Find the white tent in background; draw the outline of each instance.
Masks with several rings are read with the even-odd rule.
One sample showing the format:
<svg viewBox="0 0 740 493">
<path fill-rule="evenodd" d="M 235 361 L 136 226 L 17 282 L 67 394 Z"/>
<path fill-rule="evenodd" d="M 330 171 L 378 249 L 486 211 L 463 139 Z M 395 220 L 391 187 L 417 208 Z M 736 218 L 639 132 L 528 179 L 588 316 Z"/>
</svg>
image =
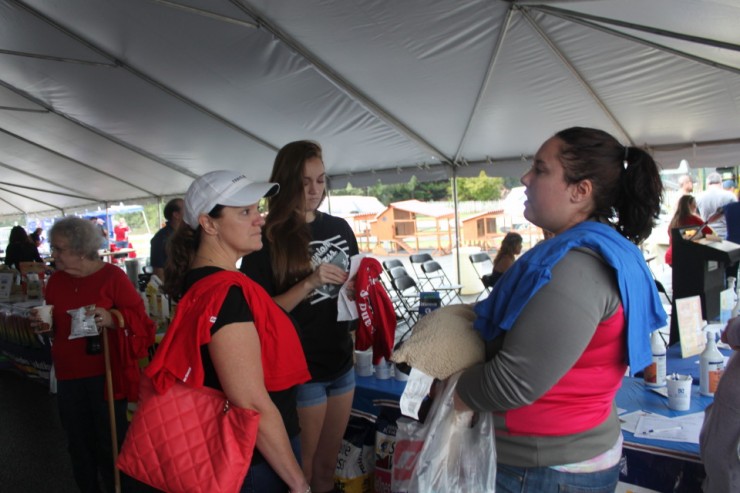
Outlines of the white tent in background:
<svg viewBox="0 0 740 493">
<path fill-rule="evenodd" d="M 325 199 L 319 208 L 320 211 L 330 213 L 333 215 L 345 218 L 350 218 L 358 215 L 377 214 L 381 212 L 386 208 L 376 197 L 360 196 L 337 196 L 331 195 Z"/>
</svg>

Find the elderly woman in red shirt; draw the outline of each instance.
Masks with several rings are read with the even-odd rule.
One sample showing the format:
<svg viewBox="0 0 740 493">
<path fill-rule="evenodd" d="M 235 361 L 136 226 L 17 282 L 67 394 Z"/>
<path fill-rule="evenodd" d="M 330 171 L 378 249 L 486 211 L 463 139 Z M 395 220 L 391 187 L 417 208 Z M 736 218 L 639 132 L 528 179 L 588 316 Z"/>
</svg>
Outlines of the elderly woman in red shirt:
<svg viewBox="0 0 740 493">
<path fill-rule="evenodd" d="M 98 476 L 102 477 L 106 487 L 113 491 L 113 459 L 109 415 L 105 395 L 105 363 L 99 336 L 77 337 L 73 330 L 73 312 L 81 309 L 87 317 L 92 317 L 98 330 L 109 329 L 110 352 L 118 446 L 123 442 L 128 424 L 127 417 L 127 401 L 137 399 L 139 370 L 137 358 L 146 357 L 148 348 L 154 341 L 155 324 L 147 317 L 141 296 L 122 269 L 100 260 L 98 253 L 100 238 L 98 229 L 89 221 L 75 217 L 66 217 L 56 222 L 49 232 L 49 239 L 57 270 L 50 277 L 46 290 L 46 303 L 53 306 L 53 335 L 52 358 L 58 383 L 57 400 L 62 424 L 66 433 L 75 479 L 81 491 L 99 491 Z M 39 323 L 37 313 L 32 313 L 32 317 Z"/>
</svg>

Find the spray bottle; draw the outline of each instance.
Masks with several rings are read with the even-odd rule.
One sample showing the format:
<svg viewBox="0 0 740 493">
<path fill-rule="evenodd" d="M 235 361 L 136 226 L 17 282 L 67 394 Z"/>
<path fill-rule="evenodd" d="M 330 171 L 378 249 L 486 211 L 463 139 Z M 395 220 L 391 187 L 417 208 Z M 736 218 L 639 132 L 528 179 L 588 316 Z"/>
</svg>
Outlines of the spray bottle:
<svg viewBox="0 0 740 493">
<path fill-rule="evenodd" d="M 666 385 L 666 347 L 659 329 L 652 332 L 651 337 L 651 343 L 652 363 L 643 370 L 645 386 L 653 387 L 661 387 Z"/>
<path fill-rule="evenodd" d="M 706 331 L 707 343 L 700 357 L 700 394 L 713 397 L 724 369 L 724 357 L 717 348 L 716 343 L 716 334 L 712 331 Z"/>
</svg>

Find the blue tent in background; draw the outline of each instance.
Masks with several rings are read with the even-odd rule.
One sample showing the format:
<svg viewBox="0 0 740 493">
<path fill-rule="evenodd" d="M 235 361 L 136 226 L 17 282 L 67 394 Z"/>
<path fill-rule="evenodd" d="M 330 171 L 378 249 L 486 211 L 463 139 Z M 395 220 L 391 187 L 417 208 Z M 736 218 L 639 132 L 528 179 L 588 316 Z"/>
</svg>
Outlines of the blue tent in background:
<svg viewBox="0 0 740 493">
<path fill-rule="evenodd" d="M 114 239 L 114 233 L 113 228 L 119 216 L 123 214 L 142 214 L 147 230 L 151 234 L 148 222 L 144 213 L 144 207 L 140 205 L 127 205 L 122 204 L 111 206 L 107 209 L 100 209 L 93 211 L 87 211 L 77 214 L 81 217 L 88 219 L 96 218 L 100 220 L 108 236 L 108 243 L 112 243 Z M 48 252 L 49 248 L 46 239 L 49 230 L 57 219 L 63 216 L 56 216 L 47 218 L 33 217 L 28 217 L 26 224 L 26 230 L 29 234 L 34 231 L 37 227 L 41 227 L 44 231 L 43 235 L 44 241 L 39 249 L 44 252 Z M 104 247 L 108 249 L 109 245 Z"/>
</svg>

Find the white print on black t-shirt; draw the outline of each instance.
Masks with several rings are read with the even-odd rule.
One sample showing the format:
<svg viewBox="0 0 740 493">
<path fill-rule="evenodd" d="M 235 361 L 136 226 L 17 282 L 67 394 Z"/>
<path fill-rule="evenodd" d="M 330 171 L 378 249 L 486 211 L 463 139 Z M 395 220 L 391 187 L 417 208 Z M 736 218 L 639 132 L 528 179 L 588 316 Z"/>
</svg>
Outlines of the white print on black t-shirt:
<svg viewBox="0 0 740 493">
<path fill-rule="evenodd" d="M 331 263 L 340 267 L 348 272 L 350 263 L 349 256 L 349 247 L 347 241 L 340 235 L 336 235 L 331 238 L 324 240 L 310 242 L 309 246 L 311 253 L 311 263 L 314 270 L 322 263 Z M 312 292 L 309 298 L 310 304 L 315 304 L 328 299 L 336 298 L 342 285 L 326 284 L 319 287 Z"/>
</svg>

